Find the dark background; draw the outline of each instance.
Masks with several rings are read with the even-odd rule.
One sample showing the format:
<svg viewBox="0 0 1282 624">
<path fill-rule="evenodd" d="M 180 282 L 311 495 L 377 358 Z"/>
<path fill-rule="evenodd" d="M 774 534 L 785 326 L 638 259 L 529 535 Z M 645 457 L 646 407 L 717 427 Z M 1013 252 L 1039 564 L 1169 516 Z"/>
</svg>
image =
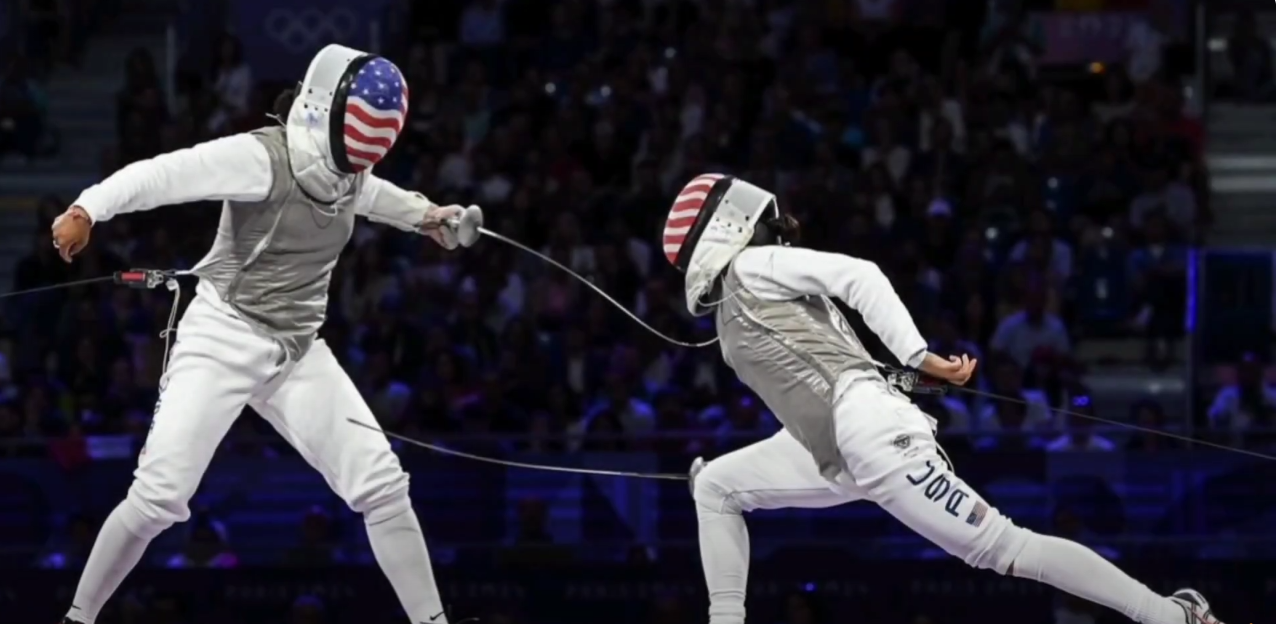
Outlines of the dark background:
<svg viewBox="0 0 1282 624">
<path fill-rule="evenodd" d="M 130 162 L 259 125 L 275 95 L 298 79 L 315 50 L 332 41 L 375 50 L 397 62 L 411 83 L 409 126 L 377 174 L 442 203 L 482 204 L 490 226 L 573 266 L 654 326 L 688 340 L 712 333 L 683 310 L 679 275 L 658 254 L 657 238 L 675 189 L 700 172 L 732 172 L 773 191 L 802 224 L 805 245 L 872 259 L 888 274 L 936 352 L 980 357 L 974 388 L 1022 400 L 995 404 L 962 392 L 923 401 L 960 473 L 1018 523 L 1085 542 L 1159 590 L 1198 586 L 1228 622 L 1272 621 L 1276 463 L 1063 415 L 1065 409 L 1271 455 L 1275 446 L 1274 323 L 1273 4 L 1150 0 L 973 1 L 919 0 L 590 0 L 276 1 L 25 0 L 0 6 L 0 278 L 15 289 L 54 284 L 128 267 L 187 268 L 208 250 L 219 206 L 171 206 L 101 223 L 85 256 L 69 267 L 53 254 L 47 226 L 82 189 Z M 455 253 L 383 227 L 361 224 L 335 275 L 329 320 L 323 332 L 387 429 L 491 455 L 559 465 L 682 473 L 695 455 L 713 457 L 770 434 L 779 426 L 709 350 L 677 350 L 655 339 L 593 293 L 532 257 L 491 240 Z M 0 602 L 20 622 L 53 620 L 65 606 L 99 521 L 123 495 L 154 404 L 169 294 L 101 286 L 4 299 L 0 338 Z M 456 614 L 498 622 L 701 622 L 706 616 L 689 496 L 684 484 L 576 477 L 494 467 L 402 447 L 441 583 Z M 245 411 L 196 496 L 196 519 L 164 534 L 100 622 L 398 621 L 394 599 L 373 566 L 359 522 L 250 410 Z M 838 509 L 754 514 L 753 622 L 796 624 L 839 622 L 1104 622 L 1116 617 L 1027 582 L 966 569 L 866 504 Z"/>
</svg>

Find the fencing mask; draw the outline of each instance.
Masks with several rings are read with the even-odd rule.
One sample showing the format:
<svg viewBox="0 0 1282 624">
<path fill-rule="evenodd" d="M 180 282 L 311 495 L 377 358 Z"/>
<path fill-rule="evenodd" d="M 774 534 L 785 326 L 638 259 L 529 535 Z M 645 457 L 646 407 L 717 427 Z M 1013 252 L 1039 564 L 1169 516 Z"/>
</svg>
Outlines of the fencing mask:
<svg viewBox="0 0 1282 624">
<path fill-rule="evenodd" d="M 678 270 L 684 271 L 687 308 L 694 315 L 710 313 L 711 307 L 700 299 L 712 289 L 722 272 L 740 251 L 751 244 L 783 243 L 774 229 L 758 226 L 781 219 L 775 195 L 743 180 L 722 174 L 704 174 L 694 178 L 680 191 L 667 217 L 662 238 L 664 254 Z"/>
<path fill-rule="evenodd" d="M 388 153 L 403 128 L 408 106 L 408 88 L 400 70 L 388 59 L 332 43 L 322 49 L 312 60 L 291 106 L 286 124 L 292 167 L 295 177 L 306 191 L 325 201 L 336 201 L 351 185 L 350 176 L 369 170 Z"/>
</svg>

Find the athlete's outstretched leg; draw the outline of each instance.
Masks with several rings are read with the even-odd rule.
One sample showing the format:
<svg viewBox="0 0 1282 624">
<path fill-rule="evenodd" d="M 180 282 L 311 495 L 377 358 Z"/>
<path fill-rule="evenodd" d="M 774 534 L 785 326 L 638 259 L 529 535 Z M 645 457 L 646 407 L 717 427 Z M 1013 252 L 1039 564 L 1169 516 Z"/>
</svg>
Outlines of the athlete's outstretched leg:
<svg viewBox="0 0 1282 624">
<path fill-rule="evenodd" d="M 363 514 L 375 559 L 387 577 L 412 623 L 447 624 L 422 531 L 409 498 L 409 477 L 402 468 L 385 435 L 347 422 L 349 417 L 376 428 L 380 427 L 367 405 L 324 341 L 317 341 L 270 396 L 250 404 L 297 449 L 306 461 L 320 472 L 332 489 L 356 512 Z"/>
<path fill-rule="evenodd" d="M 96 539 L 81 576 L 67 619 L 73 622 L 93 624 L 98 612 L 142 557 L 148 544 L 161 532 L 176 522 L 186 521 L 190 515 L 188 504 L 216 449 L 258 385 L 270 376 L 278 355 L 276 344 L 255 335 L 243 322 L 210 307 L 198 299 L 192 303 L 179 326 L 176 343 L 161 388 L 160 397 L 133 482 L 126 497 L 107 518 Z"/>
<path fill-rule="evenodd" d="M 886 392 L 882 387 L 869 384 L 851 390 L 838 405 L 837 436 L 859 489 L 905 525 L 969 565 L 1046 583 L 1063 591 L 1113 609 L 1142 624 L 1212 624 L 1213 620 L 1201 597 L 1175 595 L 1174 599 L 1160 596 L 1093 551 L 1069 540 L 1038 534 L 1015 525 L 954 474 L 945 458 L 940 456 L 926 417 L 901 397 Z"/>
<path fill-rule="evenodd" d="M 801 508 L 825 508 L 856 500 L 855 494 L 838 492 L 820 475 L 810 453 L 786 431 L 781 431 L 772 437 L 713 460 L 705 465 L 698 459 L 692 469 L 692 488 L 697 510 L 701 558 L 709 592 L 711 624 L 743 624 L 745 617 L 745 602 L 749 561 L 749 537 L 742 513 L 758 509 Z"/>
</svg>

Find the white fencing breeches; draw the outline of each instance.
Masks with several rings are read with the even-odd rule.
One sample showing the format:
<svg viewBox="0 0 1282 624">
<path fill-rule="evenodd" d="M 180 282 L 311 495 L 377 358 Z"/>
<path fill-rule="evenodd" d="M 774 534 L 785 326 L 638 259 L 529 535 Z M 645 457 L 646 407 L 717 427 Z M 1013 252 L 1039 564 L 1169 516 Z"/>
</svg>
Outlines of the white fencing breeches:
<svg viewBox="0 0 1282 624">
<path fill-rule="evenodd" d="M 130 530 L 149 540 L 173 523 L 186 521 L 190 515 L 188 503 L 223 438 L 246 405 L 250 405 L 284 437 L 354 511 L 378 517 L 390 517 L 409 509 L 408 480 L 384 435 L 345 422 L 350 417 L 377 427 L 373 414 L 326 344 L 318 340 L 298 362 L 286 360 L 282 346 L 254 332 L 249 325 L 224 307 L 198 296 L 190 305 L 178 327 L 177 337 L 161 389 L 153 420 L 126 502 L 138 510 Z"/>
<path fill-rule="evenodd" d="M 167 527 L 190 518 L 188 504 L 221 441 L 247 404 L 268 421 L 354 510 L 364 515 L 372 550 L 412 622 L 447 624 L 422 533 L 408 495 L 408 477 L 359 392 L 325 343 L 319 340 L 297 361 L 288 360 L 281 345 L 258 334 L 230 310 L 202 294 L 193 302 L 182 319 L 147 439 L 129 493 L 108 518 L 87 561 L 68 618 L 89 624 L 141 557 L 148 543 Z M 374 428 L 368 429 L 346 422 L 349 417 Z"/>
<path fill-rule="evenodd" d="M 1081 597 L 1113 608 L 1138 621 L 1155 624 L 1181 623 L 1182 611 L 1086 548 L 1061 539 L 1043 536 L 1014 525 L 953 473 L 950 465 L 937 448 L 929 419 L 903 396 L 890 392 L 882 382 L 858 382 L 851 385 L 834 407 L 836 436 L 848 470 L 834 484 L 821 477 L 810 453 L 787 431 L 709 462 L 694 478 L 693 488 L 699 525 L 700 551 L 710 596 L 710 624 L 743 624 L 750 549 L 743 513 L 757 509 L 824 508 L 859 500 L 873 501 L 912 530 L 971 566 L 1042 581 Z"/>
<path fill-rule="evenodd" d="M 914 531 L 973 566 L 1006 570 L 1024 541 L 1021 532 L 953 474 L 948 462 L 938 453 L 929 419 L 909 401 L 876 382 L 857 382 L 851 385 L 833 408 L 837 439 L 848 469 L 834 484 L 821 476 L 810 453 L 786 431 L 711 461 L 695 478 L 693 487 L 700 530 L 701 554 L 711 597 L 712 624 L 739 624 L 743 623 L 748 557 L 748 536 L 742 513 L 760 509 L 797 508 L 825 508 L 863 499 L 875 502 Z"/>
</svg>

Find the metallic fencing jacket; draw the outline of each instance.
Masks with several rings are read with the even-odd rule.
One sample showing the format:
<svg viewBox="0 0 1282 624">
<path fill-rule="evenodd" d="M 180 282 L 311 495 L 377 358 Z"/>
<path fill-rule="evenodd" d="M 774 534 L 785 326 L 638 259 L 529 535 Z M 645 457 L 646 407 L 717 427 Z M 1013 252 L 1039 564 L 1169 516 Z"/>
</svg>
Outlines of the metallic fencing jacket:
<svg viewBox="0 0 1282 624">
<path fill-rule="evenodd" d="M 272 186 L 267 198 L 256 202 L 227 202 L 222 210 L 217 236 L 210 251 L 192 272 L 213 285 L 222 299 L 259 330 L 279 340 L 293 360 L 307 351 L 325 319 L 331 274 L 354 229 L 355 203 L 365 176 L 355 176 L 353 189 L 332 205 L 320 209 L 304 195 L 291 171 L 284 128 L 267 128 L 250 133 L 267 148 L 272 168 Z"/>
<path fill-rule="evenodd" d="M 813 456 L 820 473 L 831 481 L 846 469 L 835 435 L 833 406 L 844 388 L 838 387 L 838 378 L 883 380 L 877 364 L 829 297 L 839 298 L 862 314 L 870 327 L 905 366 L 917 367 L 926 354 L 926 344 L 887 279 L 873 263 L 849 257 L 793 247 L 770 246 L 746 248 L 731 264 L 723 279 L 716 311 L 717 329 L 724 359 L 744 384 L 756 392 L 784 426 Z"/>
</svg>

